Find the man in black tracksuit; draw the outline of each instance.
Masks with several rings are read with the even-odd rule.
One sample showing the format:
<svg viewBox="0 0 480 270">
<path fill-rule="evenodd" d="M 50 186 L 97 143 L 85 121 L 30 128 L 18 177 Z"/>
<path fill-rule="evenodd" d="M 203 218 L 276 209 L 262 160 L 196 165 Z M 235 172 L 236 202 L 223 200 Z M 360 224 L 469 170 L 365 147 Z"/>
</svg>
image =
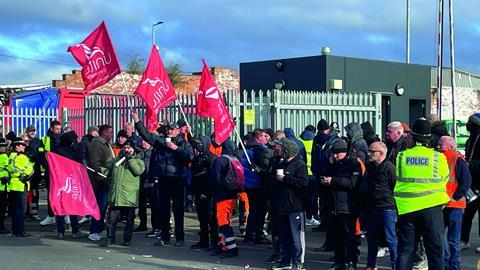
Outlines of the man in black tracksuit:
<svg viewBox="0 0 480 270">
<path fill-rule="evenodd" d="M 148 132 L 136 113 L 132 113 L 132 117 L 135 123 L 135 127 L 140 136 L 152 146 L 153 150 L 150 162 L 149 175 L 149 180 L 153 181 L 158 183 L 159 198 L 159 218 L 161 233 L 161 239 L 154 245 L 163 246 L 170 242 L 170 224 L 169 226 L 171 208 L 172 206 L 171 201 L 173 201 L 173 208 L 175 224 L 175 246 L 179 247 L 184 245 L 184 196 L 185 190 L 184 183 L 186 166 L 193 158 L 193 153 L 191 145 L 181 136 L 179 136 L 176 124 L 170 124 L 166 126 L 166 134 L 156 135 Z"/>
<path fill-rule="evenodd" d="M 272 168 L 272 174 L 268 183 L 268 189 L 271 196 L 271 206 L 272 212 L 275 212 L 278 226 L 281 245 L 282 260 L 278 266 L 275 266 L 271 269 L 303 269 L 305 250 L 305 243 L 304 226 L 305 222 L 303 214 L 303 196 L 308 185 L 308 178 L 307 165 L 298 154 L 299 149 L 296 143 L 290 140 L 284 138 L 276 142 L 282 149 L 284 157 L 274 164 Z"/>
<path fill-rule="evenodd" d="M 361 169 L 360 165 L 356 159 L 347 155 L 347 143 L 343 140 L 339 139 L 333 144 L 332 149 L 334 156 L 333 172 L 331 176 L 322 177 L 321 184 L 330 188 L 330 198 L 326 198 L 330 201 L 332 211 L 331 224 L 335 241 L 335 263 L 332 268 L 342 270 L 344 269 L 353 270 L 357 269 L 356 266 L 358 260 L 357 247 L 355 239 L 355 227 L 356 223 L 355 206 L 355 198 L 354 193 L 357 188 L 357 183 L 361 174 Z"/>
</svg>

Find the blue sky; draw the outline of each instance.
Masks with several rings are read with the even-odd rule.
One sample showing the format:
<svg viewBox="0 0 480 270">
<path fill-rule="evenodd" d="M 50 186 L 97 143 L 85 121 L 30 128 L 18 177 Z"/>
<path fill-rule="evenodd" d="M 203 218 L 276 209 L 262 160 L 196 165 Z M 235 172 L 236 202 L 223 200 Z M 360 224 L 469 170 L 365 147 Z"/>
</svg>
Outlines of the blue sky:
<svg viewBox="0 0 480 270">
<path fill-rule="evenodd" d="M 240 62 L 318 55 L 323 46 L 329 46 L 335 55 L 405 62 L 405 1 L 397 0 L 289 0 L 244 0 L 240 1 L 222 0 L 189 1 L 145 0 L 140 1 L 72 0 L 66 1 L 44 0 L 30 1 L 3 1 L 0 10 L 0 84 L 13 83 L 47 83 L 54 79 L 61 79 L 61 75 L 79 67 L 71 55 L 66 51 L 68 46 L 81 42 L 104 18 L 121 64 L 126 64 L 130 56 L 138 55 L 146 61 L 151 47 L 151 25 L 160 19 L 166 23 L 156 28 L 156 40 L 165 63 L 181 63 L 186 72 L 201 71 L 201 58 L 206 58 L 210 66 L 224 66 L 238 69 Z M 456 66 L 460 69 L 480 74 L 480 1 L 456 0 L 455 5 Z M 436 65 L 437 0 L 413 0 L 411 6 L 411 63 Z M 22 60 L 17 57 L 39 60 L 35 61 Z M 444 56 L 448 57 L 448 42 L 447 44 Z"/>
</svg>

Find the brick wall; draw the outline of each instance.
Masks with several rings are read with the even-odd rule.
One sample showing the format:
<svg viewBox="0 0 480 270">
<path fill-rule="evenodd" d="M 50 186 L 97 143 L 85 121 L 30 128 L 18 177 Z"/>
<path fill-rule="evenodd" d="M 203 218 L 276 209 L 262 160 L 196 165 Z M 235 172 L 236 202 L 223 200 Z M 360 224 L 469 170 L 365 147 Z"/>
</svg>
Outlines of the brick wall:
<svg viewBox="0 0 480 270">
<path fill-rule="evenodd" d="M 124 84 L 121 75 L 118 75 L 106 84 L 92 91 L 98 93 L 105 93 L 126 94 L 128 92 L 133 93 L 142 77 L 142 75 L 123 73 L 127 90 L 125 90 Z M 239 75 L 234 69 L 222 67 L 213 67 L 211 70 L 213 76 L 216 81 L 218 86 L 221 91 L 228 89 L 232 89 L 239 92 Z M 82 80 L 80 70 L 73 70 L 71 74 L 62 74 L 62 80 L 53 80 L 52 83 L 53 87 L 60 87 L 65 86 L 69 88 L 84 88 L 84 84 Z M 197 73 L 182 75 L 182 82 L 175 87 L 176 91 L 180 93 L 189 93 L 197 91 L 199 85 L 201 72 Z"/>
<path fill-rule="evenodd" d="M 469 88 L 465 88 L 457 87 L 455 91 L 456 91 L 455 99 L 456 105 L 456 119 L 463 120 L 467 120 L 470 115 L 480 111 L 480 91 Z M 452 119 L 452 91 L 451 87 L 442 87 L 442 119 Z M 436 107 L 437 107 L 436 96 L 432 94 L 431 97 L 431 114 L 437 114 Z"/>
</svg>

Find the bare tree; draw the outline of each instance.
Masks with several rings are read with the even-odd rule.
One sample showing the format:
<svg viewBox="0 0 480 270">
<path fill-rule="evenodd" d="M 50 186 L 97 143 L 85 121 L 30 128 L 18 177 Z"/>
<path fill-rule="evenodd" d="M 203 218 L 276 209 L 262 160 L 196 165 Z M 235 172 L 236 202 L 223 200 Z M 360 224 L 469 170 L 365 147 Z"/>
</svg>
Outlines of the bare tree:
<svg viewBox="0 0 480 270">
<path fill-rule="evenodd" d="M 129 60 L 127 64 L 126 73 L 133 74 L 142 74 L 144 71 L 145 67 L 144 63 L 144 59 L 141 58 L 137 55 L 133 56 L 129 55 L 128 54 Z"/>
</svg>

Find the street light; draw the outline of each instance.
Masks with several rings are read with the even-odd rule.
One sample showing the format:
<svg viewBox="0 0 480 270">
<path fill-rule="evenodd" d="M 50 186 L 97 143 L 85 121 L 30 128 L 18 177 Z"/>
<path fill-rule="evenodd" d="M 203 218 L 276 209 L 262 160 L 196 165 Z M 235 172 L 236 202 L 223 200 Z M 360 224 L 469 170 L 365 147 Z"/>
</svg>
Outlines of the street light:
<svg viewBox="0 0 480 270">
<path fill-rule="evenodd" d="M 155 45 L 155 26 L 165 23 L 162 21 L 158 21 L 158 22 L 152 25 L 152 44 Z"/>
</svg>

